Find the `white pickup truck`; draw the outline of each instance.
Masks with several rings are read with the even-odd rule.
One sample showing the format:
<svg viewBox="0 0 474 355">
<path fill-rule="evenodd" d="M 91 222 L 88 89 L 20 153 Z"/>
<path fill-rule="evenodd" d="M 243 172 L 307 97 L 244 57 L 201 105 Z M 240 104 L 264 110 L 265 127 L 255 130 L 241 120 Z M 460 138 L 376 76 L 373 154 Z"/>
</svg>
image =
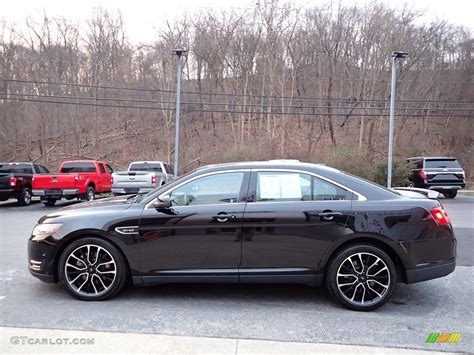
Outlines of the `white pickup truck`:
<svg viewBox="0 0 474 355">
<path fill-rule="evenodd" d="M 156 188 L 165 184 L 173 179 L 173 169 L 169 164 L 159 161 L 137 161 L 130 164 L 127 171 L 115 172 L 112 175 L 112 195 L 135 194 L 140 194 L 149 192 Z"/>
</svg>

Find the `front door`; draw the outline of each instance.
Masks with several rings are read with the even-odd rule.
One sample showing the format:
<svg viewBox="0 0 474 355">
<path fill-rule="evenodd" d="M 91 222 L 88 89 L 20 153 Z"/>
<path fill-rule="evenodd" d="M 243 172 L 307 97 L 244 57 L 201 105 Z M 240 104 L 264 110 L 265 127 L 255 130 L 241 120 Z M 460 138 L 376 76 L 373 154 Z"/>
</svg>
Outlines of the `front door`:
<svg viewBox="0 0 474 355">
<path fill-rule="evenodd" d="M 287 282 L 290 276 L 293 282 L 299 279 L 304 283 L 314 282 L 318 264 L 324 252 L 337 238 L 344 229 L 351 209 L 352 193 L 328 181 L 303 172 L 283 171 L 252 171 L 249 198 L 244 216 L 243 231 L 242 258 L 240 270 L 240 281 L 245 282 Z"/>
<path fill-rule="evenodd" d="M 238 269 L 241 257 L 241 223 L 246 204 L 244 200 L 248 190 L 249 171 L 233 171 L 231 172 L 221 172 L 193 178 L 163 193 L 171 198 L 171 209 L 161 213 L 150 206 L 144 209 L 139 226 L 141 242 L 140 247 L 142 269 L 146 272 L 143 276 L 143 282 L 187 282 L 191 281 L 202 282 L 238 282 Z"/>
</svg>

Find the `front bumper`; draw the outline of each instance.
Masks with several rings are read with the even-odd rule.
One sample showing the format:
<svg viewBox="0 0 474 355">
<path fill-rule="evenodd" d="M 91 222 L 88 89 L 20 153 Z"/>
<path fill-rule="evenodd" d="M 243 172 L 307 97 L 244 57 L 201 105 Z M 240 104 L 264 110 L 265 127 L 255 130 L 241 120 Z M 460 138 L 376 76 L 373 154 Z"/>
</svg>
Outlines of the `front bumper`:
<svg viewBox="0 0 474 355">
<path fill-rule="evenodd" d="M 43 282 L 48 283 L 56 283 L 57 281 L 54 275 L 43 274 L 35 272 L 31 270 L 29 270 L 31 275 L 37 278 Z"/>
<path fill-rule="evenodd" d="M 57 246 L 50 237 L 47 242 L 37 242 L 30 239 L 28 242 L 28 269 L 30 274 L 44 282 L 51 283 L 57 282 L 58 278 L 55 260 L 55 254 Z"/>
<path fill-rule="evenodd" d="M 42 198 L 53 197 L 73 196 L 77 196 L 81 194 L 80 193 L 79 189 L 33 189 L 31 193 L 35 196 L 41 196 Z"/>
<path fill-rule="evenodd" d="M 451 273 L 455 270 L 456 263 L 455 260 L 442 263 L 438 263 L 435 265 L 431 265 L 412 270 L 406 270 L 406 283 L 410 284 L 424 281 L 438 278 L 443 277 Z"/>
</svg>

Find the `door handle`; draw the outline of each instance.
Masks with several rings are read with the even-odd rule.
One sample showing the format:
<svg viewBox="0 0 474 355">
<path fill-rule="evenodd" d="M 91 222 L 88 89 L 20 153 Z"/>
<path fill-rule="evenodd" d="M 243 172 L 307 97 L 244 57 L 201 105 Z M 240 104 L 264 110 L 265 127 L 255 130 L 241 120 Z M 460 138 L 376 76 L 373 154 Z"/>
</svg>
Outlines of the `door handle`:
<svg viewBox="0 0 474 355">
<path fill-rule="evenodd" d="M 342 216 L 342 212 L 327 211 L 323 211 L 323 212 L 316 214 L 324 220 L 327 221 L 331 221 L 333 220 L 335 216 Z"/>
<path fill-rule="evenodd" d="M 219 215 L 212 216 L 212 219 L 217 221 L 221 223 L 224 223 L 230 220 L 232 221 L 236 219 L 236 216 L 234 215 L 230 215 L 222 213 L 223 214 L 217 214 Z"/>
<path fill-rule="evenodd" d="M 325 211 L 327 212 L 322 212 L 317 214 L 318 216 L 323 217 L 327 217 L 342 216 L 342 212 L 337 212 L 329 211 Z"/>
</svg>

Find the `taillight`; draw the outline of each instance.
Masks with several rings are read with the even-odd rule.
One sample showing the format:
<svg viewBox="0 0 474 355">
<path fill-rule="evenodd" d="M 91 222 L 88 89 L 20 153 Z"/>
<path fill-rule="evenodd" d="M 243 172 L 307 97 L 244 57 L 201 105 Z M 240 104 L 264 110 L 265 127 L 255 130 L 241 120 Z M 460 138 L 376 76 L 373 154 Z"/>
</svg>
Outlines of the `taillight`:
<svg viewBox="0 0 474 355">
<path fill-rule="evenodd" d="M 443 208 L 444 207 L 436 207 L 431 210 L 431 214 L 433 218 L 438 225 L 449 225 L 450 223 L 450 219 L 447 214 Z"/>
<path fill-rule="evenodd" d="M 156 184 L 157 180 L 156 174 L 155 176 L 154 174 L 151 178 L 151 182 L 152 184 Z"/>
<path fill-rule="evenodd" d="M 418 172 L 420 173 L 418 174 L 419 176 L 422 180 L 426 180 L 428 178 L 426 173 L 424 173 L 426 172 L 422 170 Z"/>
<path fill-rule="evenodd" d="M 9 183 L 11 187 L 12 187 L 16 186 L 17 180 L 17 178 L 15 177 L 10 177 L 9 179 Z"/>
<path fill-rule="evenodd" d="M 464 179 L 465 177 L 464 173 L 456 173 L 455 175 L 457 178 Z"/>
</svg>

